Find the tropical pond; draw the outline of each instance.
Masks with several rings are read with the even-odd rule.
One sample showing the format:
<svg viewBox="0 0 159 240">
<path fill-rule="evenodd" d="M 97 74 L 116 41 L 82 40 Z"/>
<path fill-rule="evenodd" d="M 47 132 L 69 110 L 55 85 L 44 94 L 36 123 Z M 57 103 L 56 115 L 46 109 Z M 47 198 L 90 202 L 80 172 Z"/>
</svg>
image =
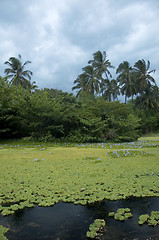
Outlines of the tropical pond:
<svg viewBox="0 0 159 240">
<path fill-rule="evenodd" d="M 100 239 L 125 240 L 144 240 L 151 239 L 155 240 L 159 239 L 159 219 L 152 216 L 152 212 L 159 215 L 159 139 L 152 139 L 150 140 L 143 140 L 131 143 L 115 144 L 79 144 L 81 145 L 64 144 L 63 146 L 55 144 L 0 144 L 0 151 L 0 225 L 9 229 L 5 235 L 8 240 L 28 240 L 33 239 L 60 240 L 87 239 L 86 234 L 95 219 L 105 219 L 106 226 Z M 132 217 L 124 220 L 122 216 L 118 216 L 120 220 L 116 219 L 118 214 L 118 210 L 124 208 L 129 208 L 131 212 Z M 113 212 L 115 217 L 108 215 Z"/>
</svg>

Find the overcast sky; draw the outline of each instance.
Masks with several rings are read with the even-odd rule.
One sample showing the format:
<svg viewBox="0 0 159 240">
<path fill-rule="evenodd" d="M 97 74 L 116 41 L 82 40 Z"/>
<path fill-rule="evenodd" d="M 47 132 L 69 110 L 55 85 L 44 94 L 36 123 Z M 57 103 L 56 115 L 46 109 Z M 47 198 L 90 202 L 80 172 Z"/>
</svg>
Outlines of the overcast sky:
<svg viewBox="0 0 159 240">
<path fill-rule="evenodd" d="M 23 63 L 28 60 L 32 62 L 26 69 L 33 71 L 32 81 L 36 81 L 37 85 L 41 88 L 47 87 L 70 92 L 73 86 L 73 82 L 82 71 L 82 68 L 86 66 L 89 60 L 92 59 L 92 54 L 97 51 L 106 51 L 108 60 L 116 67 L 122 62 L 126 60 L 132 65 L 139 59 L 150 60 L 151 65 L 151 69 L 156 69 L 155 78 L 159 86 L 159 0 L 14 0 L 0 0 L 0 75 L 4 76 L 5 62 L 12 56 L 17 57 L 21 54 Z"/>
</svg>

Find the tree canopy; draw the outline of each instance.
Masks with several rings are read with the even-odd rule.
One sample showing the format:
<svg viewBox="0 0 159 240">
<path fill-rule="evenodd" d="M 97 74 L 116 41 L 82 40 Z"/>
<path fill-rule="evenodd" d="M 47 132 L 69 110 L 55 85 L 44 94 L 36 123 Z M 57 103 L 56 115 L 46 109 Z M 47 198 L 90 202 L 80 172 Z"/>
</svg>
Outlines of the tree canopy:
<svg viewBox="0 0 159 240">
<path fill-rule="evenodd" d="M 133 67 L 128 61 L 124 61 L 115 69 L 117 75 L 116 80 L 111 72 L 114 68 L 107 56 L 105 51 L 98 51 L 93 54 L 93 59 L 88 61 L 88 65 L 82 68 L 82 73 L 78 75 L 71 90 L 77 90 L 76 95 L 51 88 L 38 89 L 35 81 L 31 82 L 32 71 L 24 69 L 31 61 L 26 61 L 23 65 L 20 54 L 18 58 L 12 57 L 5 64 L 9 66 L 5 71 L 6 77 L 0 77 L 0 139 L 5 138 L 25 137 L 45 141 L 47 140 L 56 141 L 96 142 L 103 141 L 131 141 L 136 140 L 141 133 L 147 132 L 159 129 L 159 90 L 155 80 L 151 75 L 156 71 L 150 69 L 150 61 L 140 60 L 136 61 Z M 120 94 L 125 95 L 125 103 L 118 101 Z"/>
</svg>

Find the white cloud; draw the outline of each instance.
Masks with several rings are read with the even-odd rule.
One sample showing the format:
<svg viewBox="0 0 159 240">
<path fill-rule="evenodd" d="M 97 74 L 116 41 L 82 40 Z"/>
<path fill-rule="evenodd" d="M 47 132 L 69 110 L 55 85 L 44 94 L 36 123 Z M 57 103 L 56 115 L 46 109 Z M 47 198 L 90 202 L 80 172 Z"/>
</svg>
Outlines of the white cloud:
<svg viewBox="0 0 159 240">
<path fill-rule="evenodd" d="M 115 44 L 111 46 L 109 52 L 115 62 L 116 62 L 120 60 L 119 64 L 122 61 L 127 59 L 131 61 L 136 61 L 139 59 L 143 58 L 150 59 L 150 60 L 154 58 L 154 54 L 159 56 L 157 52 L 156 53 L 154 52 L 154 48 L 158 48 L 157 45 L 159 41 L 159 37 L 155 34 L 158 30 L 159 19 L 158 18 L 158 12 L 155 10 L 152 11 L 150 7 L 147 3 L 143 4 L 136 3 L 126 7 L 119 12 L 118 17 L 120 16 L 124 17 L 127 22 L 124 26 L 130 31 L 119 41 Z"/>
</svg>

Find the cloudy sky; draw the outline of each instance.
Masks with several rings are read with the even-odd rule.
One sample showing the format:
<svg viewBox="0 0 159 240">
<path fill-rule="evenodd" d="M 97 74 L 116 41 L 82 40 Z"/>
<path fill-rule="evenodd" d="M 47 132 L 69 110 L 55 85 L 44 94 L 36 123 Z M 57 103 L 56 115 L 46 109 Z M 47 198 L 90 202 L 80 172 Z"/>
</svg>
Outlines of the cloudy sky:
<svg viewBox="0 0 159 240">
<path fill-rule="evenodd" d="M 73 82 L 82 71 L 82 68 L 87 65 L 88 60 L 92 59 L 92 54 L 97 51 L 106 51 L 108 60 L 116 67 L 122 62 L 126 60 L 132 65 L 139 59 L 150 60 L 151 65 L 151 69 L 156 69 L 155 78 L 159 86 L 159 0 L 15 0 L 0 0 L 0 75 L 4 77 L 5 62 L 12 56 L 17 57 L 21 54 L 23 63 L 29 59 L 32 63 L 26 67 L 33 72 L 32 82 L 35 80 L 40 89 L 45 87 L 59 89 L 70 92 L 73 86 Z"/>
</svg>

